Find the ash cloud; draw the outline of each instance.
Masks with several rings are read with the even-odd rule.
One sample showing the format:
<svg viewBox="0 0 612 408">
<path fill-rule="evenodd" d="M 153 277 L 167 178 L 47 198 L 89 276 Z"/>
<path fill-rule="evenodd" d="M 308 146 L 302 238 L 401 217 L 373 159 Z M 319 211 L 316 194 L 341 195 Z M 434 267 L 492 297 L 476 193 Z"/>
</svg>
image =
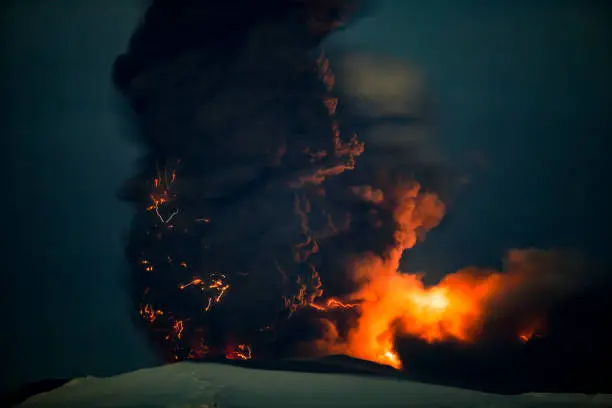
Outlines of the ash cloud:
<svg viewBox="0 0 612 408">
<path fill-rule="evenodd" d="M 334 61 L 334 67 L 338 78 L 337 85 L 344 98 L 344 113 L 366 144 L 368 154 L 361 157 L 359 171 L 369 174 L 384 172 L 408 180 L 417 180 L 423 188 L 436 192 L 447 202 L 457 193 L 464 177 L 446 160 L 435 139 L 435 104 L 428 90 L 426 75 L 408 61 L 387 56 L 383 54 L 372 54 L 339 52 Z"/>
<path fill-rule="evenodd" d="M 501 271 L 475 267 L 469 267 L 458 270 L 455 274 L 485 278 L 491 276 L 500 277 L 498 293 L 487 302 L 487 312 L 478 333 L 480 342 L 502 342 L 515 339 L 517 335 L 525 336 L 524 341 L 536 336 L 546 336 L 549 330 L 548 324 L 549 316 L 555 308 L 575 295 L 587 289 L 599 280 L 594 266 L 576 252 L 558 249 L 548 250 L 531 248 L 509 250 L 503 260 L 503 267 Z"/>
<path fill-rule="evenodd" d="M 386 280 L 422 290 L 422 283 L 414 276 L 406 278 L 398 271 L 401 255 L 441 221 L 448 202 L 461 184 L 461 179 L 434 148 L 431 136 L 433 114 L 424 76 L 405 62 L 374 55 L 339 53 L 331 62 L 322 56 L 320 46 L 326 36 L 352 22 L 360 2 L 348 0 L 184 1 L 153 1 L 126 52 L 116 60 L 112 78 L 131 105 L 146 151 L 137 174 L 126 182 L 119 195 L 136 209 L 126 252 L 132 270 L 131 289 L 138 320 L 167 361 L 233 354 L 241 343 L 252 345 L 258 357 L 352 353 L 347 340 L 365 314 L 352 304 L 323 305 L 325 299 L 355 300 L 378 270 Z M 556 303 L 569 296 L 583 278 L 580 264 L 545 251 L 510 251 L 504 278 L 529 283 L 509 286 L 481 327 L 488 337 L 515 338 L 529 312 L 539 319 Z M 393 334 L 395 314 L 389 314 L 389 342 L 399 335 L 399 355 L 404 357 L 401 330 Z M 462 272 L 476 275 L 493 272 L 470 267 Z"/>
<path fill-rule="evenodd" d="M 434 154 L 426 153 L 429 122 L 423 78 L 403 62 L 364 54 L 346 54 L 331 62 L 321 58 L 320 43 L 328 34 L 349 24 L 364 5 L 357 1 L 273 0 L 264 2 L 160 1 L 152 2 L 126 53 L 116 58 L 113 79 L 130 103 L 141 128 L 141 138 L 146 149 L 138 174 L 126 182 L 119 195 L 136 206 L 127 252 L 132 269 L 132 293 L 140 319 L 148 321 L 148 331 L 167 359 L 185 358 L 199 348 L 212 352 L 226 348 L 228 342 L 263 343 L 259 349 L 272 349 L 274 353 L 294 353 L 293 345 L 349 329 L 351 316 L 333 316 L 333 331 L 317 313 L 294 312 L 322 297 L 347 295 L 357 288 L 350 261 L 363 253 L 383 254 L 394 246 L 397 226 L 393 206 L 363 194 L 395 197 L 398 185 L 418 178 L 426 189 L 438 190 L 450 180 Z M 202 305 L 219 296 L 219 288 L 204 287 L 221 275 L 220 287 L 230 286 L 221 301 L 202 314 Z M 364 154 L 361 139 L 369 146 Z"/>
<path fill-rule="evenodd" d="M 132 266 L 132 292 L 141 319 L 150 322 L 149 332 L 167 359 L 202 356 L 226 348 L 228 342 L 252 343 L 280 317 L 321 295 L 318 272 L 319 242 L 346 229 L 351 222 L 349 211 L 336 204 L 348 198 L 341 180 L 329 186 L 326 180 L 354 168 L 354 157 L 360 154 L 361 145 L 350 136 L 344 137 L 345 126 L 335 121 L 327 102 L 332 100 L 333 77 L 317 47 L 327 34 L 349 23 L 356 9 L 357 1 L 278 0 L 225 2 L 186 0 L 181 2 L 154 0 L 130 42 L 128 52 L 116 58 L 113 80 L 129 101 L 141 128 L 141 137 L 147 153 L 141 161 L 140 171 L 121 188 L 120 197 L 136 205 L 126 256 Z"/>
</svg>

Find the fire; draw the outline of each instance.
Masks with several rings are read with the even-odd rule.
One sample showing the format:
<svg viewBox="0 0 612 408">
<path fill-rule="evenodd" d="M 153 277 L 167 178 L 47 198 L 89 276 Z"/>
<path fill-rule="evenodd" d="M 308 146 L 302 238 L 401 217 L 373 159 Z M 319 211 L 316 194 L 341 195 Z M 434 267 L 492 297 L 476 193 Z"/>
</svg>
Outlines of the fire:
<svg viewBox="0 0 612 408">
<path fill-rule="evenodd" d="M 425 287 L 419 275 L 396 272 L 390 273 L 383 268 L 388 267 L 383 263 L 369 264 L 370 273 L 378 274 L 354 295 L 363 299 L 360 305 L 361 314 L 357 322 L 357 327 L 349 334 L 347 347 L 350 354 L 359 358 L 375 361 L 397 367 L 401 366 L 392 346 L 397 333 L 422 339 L 428 343 L 449 340 L 468 342 L 474 340 L 481 328 L 489 302 L 503 287 L 502 275 L 491 275 L 484 277 L 474 277 L 467 271 L 449 275 L 434 287 Z"/>
<path fill-rule="evenodd" d="M 398 355 L 393 351 L 389 350 L 385 352 L 384 352 L 379 362 L 383 364 L 388 365 L 397 369 L 401 369 L 402 368 L 402 364 L 400 359 Z"/>
<path fill-rule="evenodd" d="M 445 341 L 472 342 L 478 338 L 485 320 L 492 310 L 494 302 L 522 281 L 522 277 L 516 274 L 503 274 L 475 268 L 467 268 L 446 276 L 436 285 L 427 287 L 422 280 L 422 275 L 402 273 L 399 269 L 400 259 L 404 251 L 415 245 L 418 231 L 426 231 L 436 226 L 445 211 L 443 205 L 435 195 L 421 193 L 419 185 L 409 185 L 395 191 L 391 197 L 384 197 L 381 191 L 377 191 L 375 202 L 381 205 L 392 203 L 397 227 L 395 235 L 396 245 L 383 256 L 368 255 L 353 264 L 354 279 L 359 283 L 359 289 L 351 295 L 350 302 L 344 303 L 332 297 L 325 302 L 311 303 L 310 307 L 322 311 L 340 308 L 356 308 L 359 312 L 355 325 L 345 340 L 345 352 L 352 356 L 399 368 L 403 366 L 394 346 L 396 335 L 402 335 L 417 338 L 429 343 Z M 533 333 L 520 333 L 521 339 L 528 339 Z M 355 191 L 372 192 L 372 188 L 362 188 Z M 368 199 L 372 194 L 366 194 L 363 199 Z"/>
</svg>

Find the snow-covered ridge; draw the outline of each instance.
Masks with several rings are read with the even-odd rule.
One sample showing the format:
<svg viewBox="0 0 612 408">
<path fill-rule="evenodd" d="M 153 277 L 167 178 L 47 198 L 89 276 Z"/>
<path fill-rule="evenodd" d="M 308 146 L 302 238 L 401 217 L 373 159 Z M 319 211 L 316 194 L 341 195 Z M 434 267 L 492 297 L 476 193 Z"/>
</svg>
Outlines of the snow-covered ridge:
<svg viewBox="0 0 612 408">
<path fill-rule="evenodd" d="M 489 407 L 612 407 L 612 395 L 550 394 L 539 394 L 533 393 L 513 396 L 497 395 L 462 389 L 418 383 L 399 379 L 356 375 L 267 370 L 260 370 L 217 363 L 203 363 L 184 362 L 175 364 L 135 371 L 107 378 L 86 377 L 73 380 L 50 392 L 34 396 L 24 402 L 20 407 L 195 407 L 201 408 L 256 407 L 327 407 L 334 408 L 349 407 L 353 408 L 366 407 L 378 408 L 393 407 L 470 408 Z"/>
</svg>

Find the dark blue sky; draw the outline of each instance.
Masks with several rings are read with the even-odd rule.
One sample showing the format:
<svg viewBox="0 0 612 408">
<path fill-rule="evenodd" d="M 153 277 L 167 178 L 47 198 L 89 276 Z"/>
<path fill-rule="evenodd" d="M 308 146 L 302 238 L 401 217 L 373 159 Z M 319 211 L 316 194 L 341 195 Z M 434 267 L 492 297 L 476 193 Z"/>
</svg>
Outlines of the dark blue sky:
<svg viewBox="0 0 612 408">
<path fill-rule="evenodd" d="M 507 248 L 561 246 L 581 249 L 596 257 L 607 257 L 609 214 L 607 207 L 609 165 L 605 143 L 612 131 L 611 92 L 612 53 L 611 10 L 601 1 L 517 2 L 381 0 L 375 17 L 367 18 L 332 41 L 358 50 L 382 52 L 407 59 L 426 75 L 437 118 L 435 137 L 446 156 L 461 168 L 473 169 L 474 156 L 488 164 L 472 176 L 472 182 L 457 199 L 442 227 L 431 233 L 426 243 L 414 251 L 410 268 L 425 268 L 438 275 L 469 264 L 497 265 Z M 131 325 L 123 282 L 126 270 L 122 250 L 130 218 L 128 207 L 115 200 L 115 190 L 130 173 L 138 151 L 128 137 L 133 130 L 122 116 L 109 79 L 111 62 L 124 48 L 140 13 L 140 2 L 123 0 L 64 0 L 52 3 L 32 1 L 9 2 L 0 15 L 2 114 L 2 164 L 7 166 L 3 189 L 9 198 L 2 202 L 3 258 L 8 260 L 3 273 L 3 310 L 9 311 L 5 329 L 8 346 L 0 351 L 14 375 L 3 386 L 46 377 L 113 373 L 153 363 L 153 357 Z"/>
</svg>

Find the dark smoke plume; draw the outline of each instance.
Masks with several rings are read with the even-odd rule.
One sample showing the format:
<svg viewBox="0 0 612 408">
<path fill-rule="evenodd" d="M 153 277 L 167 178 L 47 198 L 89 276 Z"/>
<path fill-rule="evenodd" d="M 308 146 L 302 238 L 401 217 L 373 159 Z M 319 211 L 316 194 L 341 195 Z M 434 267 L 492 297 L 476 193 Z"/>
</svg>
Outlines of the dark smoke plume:
<svg viewBox="0 0 612 408">
<path fill-rule="evenodd" d="M 140 172 L 121 190 L 121 197 L 135 204 L 137 210 L 132 225 L 127 252 L 133 275 L 133 294 L 142 317 L 150 323 L 152 337 L 168 360 L 226 352 L 226 348 L 268 337 L 273 343 L 276 320 L 321 295 L 317 264 L 318 241 L 344 230 L 351 219 L 341 206 L 348 198 L 346 185 L 329 186 L 336 201 L 329 200 L 321 183 L 354 167 L 354 158 L 362 152 L 362 145 L 334 119 L 333 76 L 318 46 L 327 34 L 350 21 L 358 3 L 354 1 L 281 0 L 253 1 L 157 0 L 151 4 L 142 23 L 131 39 L 128 52 L 118 58 L 114 67 L 114 83 L 128 98 L 142 128 L 142 138 L 148 153 L 143 157 Z"/>
</svg>

